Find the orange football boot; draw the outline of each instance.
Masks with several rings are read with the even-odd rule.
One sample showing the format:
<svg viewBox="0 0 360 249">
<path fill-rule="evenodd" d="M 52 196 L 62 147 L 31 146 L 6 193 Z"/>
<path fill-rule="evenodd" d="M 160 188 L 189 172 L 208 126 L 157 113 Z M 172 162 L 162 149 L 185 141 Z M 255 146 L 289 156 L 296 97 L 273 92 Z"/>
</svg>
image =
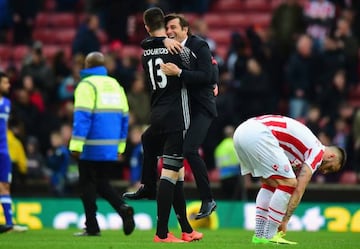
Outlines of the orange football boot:
<svg viewBox="0 0 360 249">
<path fill-rule="evenodd" d="M 187 233 L 183 232 L 182 235 L 181 239 L 188 242 L 197 241 L 202 239 L 203 237 L 203 233 L 198 232 L 194 230 L 190 233 Z"/>
<path fill-rule="evenodd" d="M 168 233 L 166 238 L 163 239 L 159 238 L 156 234 L 154 238 L 154 242 L 159 243 L 159 242 L 170 243 L 181 243 L 188 242 L 181 239 L 175 237 L 172 233 Z"/>
</svg>

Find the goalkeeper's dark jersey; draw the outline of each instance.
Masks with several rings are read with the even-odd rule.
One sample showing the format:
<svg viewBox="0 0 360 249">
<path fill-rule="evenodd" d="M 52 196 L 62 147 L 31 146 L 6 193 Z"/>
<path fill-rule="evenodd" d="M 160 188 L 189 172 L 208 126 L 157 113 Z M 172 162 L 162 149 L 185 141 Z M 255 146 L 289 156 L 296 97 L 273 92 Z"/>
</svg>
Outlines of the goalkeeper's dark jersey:
<svg viewBox="0 0 360 249">
<path fill-rule="evenodd" d="M 142 63 L 145 73 L 147 83 L 150 84 L 152 90 L 151 103 L 151 109 L 150 124 L 155 127 L 161 132 L 184 130 L 188 128 L 190 121 L 188 93 L 182 81 L 176 76 L 166 76 L 160 68 L 160 64 L 171 62 L 182 68 L 186 67 L 186 60 L 182 60 L 180 56 L 170 54 L 166 48 L 162 45 L 156 44 L 156 42 L 146 42 L 142 58 Z M 190 54 L 188 49 L 187 52 L 187 56 L 183 57 L 189 59 Z"/>
</svg>

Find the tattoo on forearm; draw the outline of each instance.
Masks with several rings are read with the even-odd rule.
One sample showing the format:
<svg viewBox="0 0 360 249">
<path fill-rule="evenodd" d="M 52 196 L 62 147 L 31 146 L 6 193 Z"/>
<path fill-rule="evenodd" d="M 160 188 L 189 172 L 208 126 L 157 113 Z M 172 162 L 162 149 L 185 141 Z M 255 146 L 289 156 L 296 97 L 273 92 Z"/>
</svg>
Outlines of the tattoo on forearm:
<svg viewBox="0 0 360 249">
<path fill-rule="evenodd" d="M 305 190 L 305 185 L 307 185 L 308 179 L 307 172 L 305 167 L 308 167 L 305 165 L 303 165 L 301 169 L 297 178 L 298 178 L 298 185 L 296 188 L 289 201 L 287 210 L 285 215 L 283 219 L 288 221 L 292 215 L 299 204 Z"/>
<path fill-rule="evenodd" d="M 292 203 L 294 202 L 289 202 L 288 208 L 284 217 L 284 220 L 289 220 L 290 218 L 294 212 L 298 204 Z"/>
</svg>

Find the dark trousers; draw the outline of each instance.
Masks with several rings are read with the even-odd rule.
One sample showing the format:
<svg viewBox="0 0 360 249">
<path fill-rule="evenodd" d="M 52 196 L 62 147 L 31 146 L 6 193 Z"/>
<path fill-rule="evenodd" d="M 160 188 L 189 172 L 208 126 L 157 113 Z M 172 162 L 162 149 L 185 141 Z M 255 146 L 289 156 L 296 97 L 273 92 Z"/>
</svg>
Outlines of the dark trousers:
<svg viewBox="0 0 360 249">
<path fill-rule="evenodd" d="M 210 187 L 207 169 L 206 165 L 204 161 L 199 154 L 199 149 L 206 137 L 213 118 L 205 113 L 201 112 L 197 112 L 191 115 L 190 126 L 186 134 L 183 146 L 183 154 L 189 163 L 193 173 L 201 200 L 206 201 L 213 199 L 213 196 Z"/>
<path fill-rule="evenodd" d="M 80 160 L 79 163 L 79 182 L 81 197 L 82 202 L 84 207 L 86 219 L 85 223 L 87 232 L 94 233 L 99 232 L 100 230 L 96 217 L 97 207 L 96 203 L 96 199 L 98 194 L 103 198 L 110 203 L 110 204 L 117 212 L 120 216 L 121 210 L 121 206 L 125 203 L 115 190 L 110 184 L 108 175 L 110 167 L 114 166 L 114 162 L 100 162 Z"/>
<path fill-rule="evenodd" d="M 196 112 L 196 115 L 191 116 L 190 126 L 186 134 L 183 146 L 183 155 L 188 161 L 192 170 L 200 196 L 201 201 L 207 201 L 213 199 L 213 196 L 210 188 L 207 170 L 207 168 L 204 161 L 199 154 L 199 149 L 206 137 L 209 128 L 213 118 L 206 114 L 201 112 Z M 148 129 L 142 134 L 142 139 L 144 154 L 144 160 L 142 172 L 142 184 L 146 185 L 150 190 L 155 192 L 157 179 L 158 179 L 157 164 L 158 157 L 162 155 L 162 150 L 163 142 L 153 129 Z"/>
<path fill-rule="evenodd" d="M 158 134 L 151 125 L 142 135 L 143 155 L 143 165 L 142 172 L 141 183 L 145 185 L 150 191 L 155 193 L 157 188 L 156 186 L 158 177 L 158 172 L 157 168 L 158 162 L 158 158 L 163 155 L 163 151 L 164 141 L 162 136 L 159 136 L 159 132 Z"/>
</svg>

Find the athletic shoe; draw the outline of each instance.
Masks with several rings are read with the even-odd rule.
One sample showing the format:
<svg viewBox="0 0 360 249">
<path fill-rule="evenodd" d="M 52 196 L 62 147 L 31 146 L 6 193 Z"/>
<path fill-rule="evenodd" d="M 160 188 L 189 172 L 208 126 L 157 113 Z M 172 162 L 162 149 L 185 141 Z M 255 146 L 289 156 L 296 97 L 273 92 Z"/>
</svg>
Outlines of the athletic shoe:
<svg viewBox="0 0 360 249">
<path fill-rule="evenodd" d="M 269 239 L 269 242 L 277 244 L 284 244 L 295 245 L 299 243 L 291 241 L 290 241 L 283 238 L 285 235 L 285 233 L 281 231 L 277 233 L 273 238 Z"/>
<path fill-rule="evenodd" d="M 87 232 L 85 229 L 84 231 L 75 233 L 72 235 L 79 237 L 94 236 L 100 236 L 100 232 Z"/>
<path fill-rule="evenodd" d="M 156 190 L 152 190 L 143 185 L 144 186 L 140 186 L 140 187 L 137 191 L 131 192 L 125 192 L 122 196 L 123 198 L 133 200 L 139 200 L 143 199 L 156 200 Z"/>
<path fill-rule="evenodd" d="M 133 232 L 135 228 L 134 213 L 134 209 L 130 206 L 126 204 L 123 204 L 120 208 L 120 216 L 122 217 L 123 223 L 123 230 L 125 235 L 129 235 Z"/>
<path fill-rule="evenodd" d="M 28 230 L 28 227 L 27 226 L 13 225 L 1 225 L 0 228 L 0 233 L 13 232 L 24 232 Z"/>
<path fill-rule="evenodd" d="M 217 205 L 215 201 L 213 200 L 205 202 L 204 203 L 203 201 L 200 209 L 200 211 L 197 215 L 196 213 L 195 220 L 196 220 L 204 218 L 210 216 L 212 212 L 216 209 Z"/>
<path fill-rule="evenodd" d="M 11 231 L 13 227 L 10 225 L 0 225 L 0 233 L 5 233 Z"/>
<path fill-rule="evenodd" d="M 254 234 L 252 238 L 252 243 L 255 244 L 265 244 L 269 243 L 269 240 L 263 237 L 260 238 L 255 236 Z"/>
<path fill-rule="evenodd" d="M 163 242 L 166 243 L 182 243 L 186 242 L 184 243 L 188 242 L 181 239 L 175 237 L 172 233 L 168 233 L 166 238 L 164 239 L 159 238 L 157 235 L 155 235 L 154 240 L 154 242 L 159 243 Z"/>
<path fill-rule="evenodd" d="M 190 233 L 187 233 L 183 232 L 181 238 L 183 240 L 189 242 L 201 240 L 203 237 L 203 233 L 198 232 L 194 230 Z"/>
<path fill-rule="evenodd" d="M 17 225 L 13 225 L 12 227 L 12 231 L 17 232 L 23 232 L 28 231 L 28 227 L 26 226 Z"/>
</svg>

